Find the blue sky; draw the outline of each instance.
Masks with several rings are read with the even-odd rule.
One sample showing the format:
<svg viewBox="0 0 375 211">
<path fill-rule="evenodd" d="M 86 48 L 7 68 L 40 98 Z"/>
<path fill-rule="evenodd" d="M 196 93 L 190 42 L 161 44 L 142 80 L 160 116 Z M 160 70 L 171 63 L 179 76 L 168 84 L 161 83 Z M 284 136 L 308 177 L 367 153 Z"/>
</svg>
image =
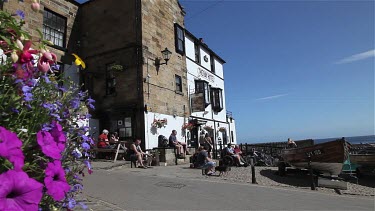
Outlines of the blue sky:
<svg viewBox="0 0 375 211">
<path fill-rule="evenodd" d="M 227 62 L 224 67 L 225 75 L 226 108 L 232 112 L 236 120 L 238 143 L 250 142 L 285 141 L 289 136 L 293 139 L 322 138 L 365 135 L 374 135 L 374 61 L 375 55 L 374 36 L 374 1 L 243 1 L 218 0 L 214 1 L 188 0 L 180 0 L 186 11 L 185 24 L 187 29 L 197 37 L 202 37 L 207 45 Z"/>
</svg>

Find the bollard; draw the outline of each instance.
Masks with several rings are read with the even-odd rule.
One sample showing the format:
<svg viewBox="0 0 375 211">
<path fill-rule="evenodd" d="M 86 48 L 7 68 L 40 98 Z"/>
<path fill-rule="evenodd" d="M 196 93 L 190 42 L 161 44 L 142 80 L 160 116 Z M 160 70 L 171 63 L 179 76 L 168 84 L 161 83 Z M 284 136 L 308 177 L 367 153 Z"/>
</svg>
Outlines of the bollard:
<svg viewBox="0 0 375 211">
<path fill-rule="evenodd" d="M 308 155 L 308 166 L 311 177 L 311 190 L 316 190 L 314 179 L 313 170 L 311 166 L 311 157 L 312 156 Z"/>
<path fill-rule="evenodd" d="M 257 184 L 255 174 L 255 166 L 254 157 L 252 156 L 250 160 L 251 167 L 252 179 L 252 184 Z"/>
</svg>

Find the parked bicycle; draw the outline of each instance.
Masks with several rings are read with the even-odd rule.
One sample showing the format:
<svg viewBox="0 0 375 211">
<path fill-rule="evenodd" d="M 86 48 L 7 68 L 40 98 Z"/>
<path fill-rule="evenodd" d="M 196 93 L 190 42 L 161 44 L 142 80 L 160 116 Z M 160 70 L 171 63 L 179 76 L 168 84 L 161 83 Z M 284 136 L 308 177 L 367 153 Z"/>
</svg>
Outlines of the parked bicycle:
<svg viewBox="0 0 375 211">
<path fill-rule="evenodd" d="M 249 155 L 247 155 L 245 159 L 247 163 L 251 163 L 251 159 L 254 158 L 254 165 L 257 166 L 274 166 L 275 161 L 273 157 L 270 155 L 265 154 L 265 153 L 253 150 Z"/>
</svg>

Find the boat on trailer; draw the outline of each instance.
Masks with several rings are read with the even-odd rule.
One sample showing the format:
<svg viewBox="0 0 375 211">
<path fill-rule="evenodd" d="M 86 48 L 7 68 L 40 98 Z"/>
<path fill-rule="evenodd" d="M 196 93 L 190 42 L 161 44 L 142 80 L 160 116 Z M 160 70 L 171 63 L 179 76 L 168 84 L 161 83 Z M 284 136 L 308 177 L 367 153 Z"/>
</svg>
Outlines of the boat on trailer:
<svg viewBox="0 0 375 211">
<path fill-rule="evenodd" d="M 283 161 L 296 168 L 310 168 L 315 171 L 332 175 L 339 175 L 342 170 L 344 161 L 348 158 L 349 150 L 349 144 L 343 139 L 337 139 L 337 140 L 316 144 L 309 146 L 283 149 L 281 155 Z"/>
</svg>

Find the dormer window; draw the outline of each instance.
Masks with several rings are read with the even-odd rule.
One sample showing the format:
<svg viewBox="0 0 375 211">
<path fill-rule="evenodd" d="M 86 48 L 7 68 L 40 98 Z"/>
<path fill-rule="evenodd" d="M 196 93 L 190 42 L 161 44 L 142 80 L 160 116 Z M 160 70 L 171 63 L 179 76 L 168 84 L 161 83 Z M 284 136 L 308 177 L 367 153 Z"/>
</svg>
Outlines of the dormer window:
<svg viewBox="0 0 375 211">
<path fill-rule="evenodd" d="M 214 56 L 211 55 L 210 59 L 211 61 L 210 60 L 211 68 L 211 72 L 214 73 L 215 73 L 215 61 Z"/>
<path fill-rule="evenodd" d="M 223 110 L 223 102 L 222 89 L 218 88 L 211 88 L 211 96 L 212 110 L 216 112 L 221 112 L 219 111 Z"/>
<path fill-rule="evenodd" d="M 204 97 L 205 104 L 206 108 L 210 103 L 210 88 L 207 81 L 200 80 L 196 80 L 195 83 L 195 93 L 203 93 Z"/>
</svg>

